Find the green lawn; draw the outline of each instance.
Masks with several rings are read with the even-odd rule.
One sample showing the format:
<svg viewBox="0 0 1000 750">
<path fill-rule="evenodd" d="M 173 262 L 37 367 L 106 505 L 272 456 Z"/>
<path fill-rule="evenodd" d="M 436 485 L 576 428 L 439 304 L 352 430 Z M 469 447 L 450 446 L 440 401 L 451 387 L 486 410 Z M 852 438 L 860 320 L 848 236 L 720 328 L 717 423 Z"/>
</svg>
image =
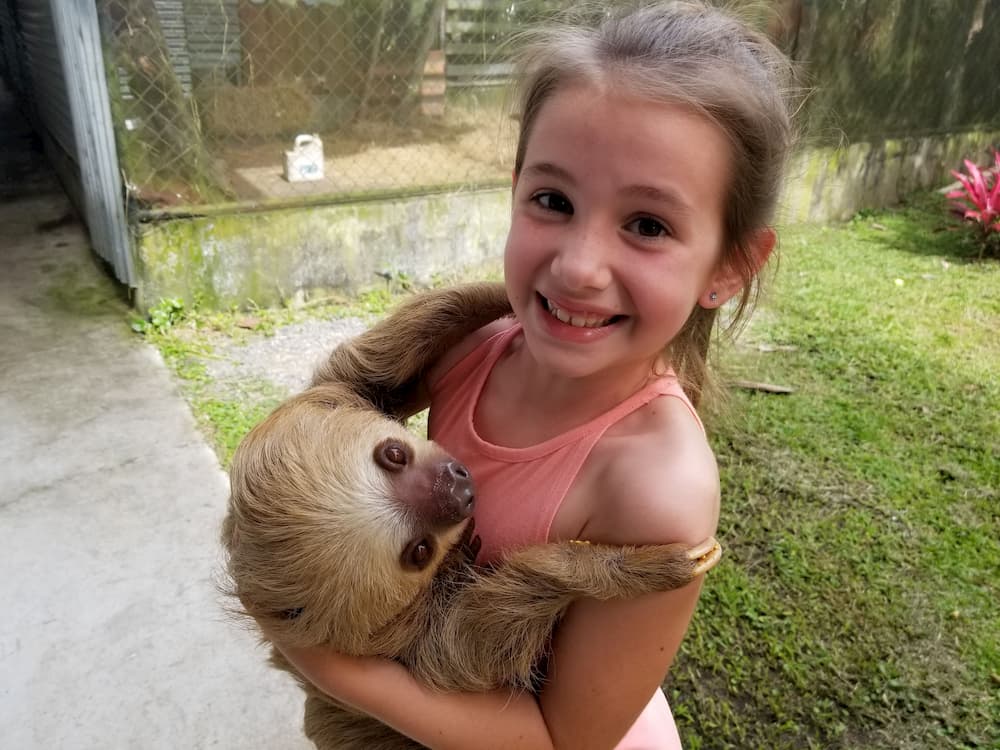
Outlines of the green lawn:
<svg viewBox="0 0 1000 750">
<path fill-rule="evenodd" d="M 909 748 L 1000 747 L 1000 339 L 1000 263 L 970 261 L 975 252 L 940 209 L 940 198 L 925 196 L 898 210 L 861 216 L 843 227 L 793 227 L 782 233 L 780 269 L 752 327 L 723 355 L 720 369 L 726 377 L 793 386 L 791 396 L 736 390 L 710 428 L 723 476 L 723 511 L 719 533 L 728 554 L 709 577 L 696 619 L 667 685 L 688 748 Z"/>
<path fill-rule="evenodd" d="M 921 196 L 900 210 L 867 214 L 844 226 L 794 227 L 782 232 L 780 267 L 750 330 L 724 352 L 718 369 L 725 378 L 770 382 L 795 388 L 790 396 L 738 390 L 708 423 L 723 477 L 723 513 L 718 534 L 727 553 L 708 579 L 698 613 L 666 686 L 687 748 L 1000 748 L 1000 374 L 1000 262 L 980 262 L 937 196 Z M 243 434 L 278 398 L 259 384 L 220 394 L 202 367 L 213 335 L 244 335 L 225 314 L 189 317 L 187 324 L 148 334 L 182 378 L 196 413 L 213 435 L 224 463 Z M 264 329 L 293 319 L 288 311 L 258 311 Z M 378 295 L 361 300 L 370 313 L 386 303 Z M 337 307 L 310 312 L 336 315 Z"/>
</svg>

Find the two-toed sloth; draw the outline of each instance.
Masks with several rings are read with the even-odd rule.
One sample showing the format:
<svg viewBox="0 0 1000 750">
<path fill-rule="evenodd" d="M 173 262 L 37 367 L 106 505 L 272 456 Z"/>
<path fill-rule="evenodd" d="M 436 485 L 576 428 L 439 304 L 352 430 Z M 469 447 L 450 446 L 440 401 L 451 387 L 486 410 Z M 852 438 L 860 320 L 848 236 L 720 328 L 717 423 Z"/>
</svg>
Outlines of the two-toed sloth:
<svg viewBox="0 0 1000 750">
<path fill-rule="evenodd" d="M 472 284 L 417 295 L 364 334 L 338 347 L 317 371 L 310 387 L 281 405 L 248 434 L 236 452 L 231 467 L 231 495 L 222 535 L 233 593 L 273 642 L 295 646 L 325 646 L 347 654 L 384 656 L 404 663 L 415 677 L 441 690 L 484 691 L 504 686 L 535 690 L 553 629 L 574 600 L 626 598 L 681 587 L 715 564 L 721 551 L 713 539 L 700 546 L 672 545 L 625 547 L 567 542 L 534 545 L 515 551 L 490 568 L 473 565 L 479 539 L 472 535 L 475 489 L 468 470 L 433 442 L 415 437 L 399 421 L 412 411 L 422 376 L 441 355 L 470 332 L 511 312 L 501 284 Z M 276 649 L 271 662 L 295 675 L 306 692 L 305 732 L 320 749 L 392 750 L 420 746 L 381 723 L 333 701 L 300 677 Z"/>
</svg>

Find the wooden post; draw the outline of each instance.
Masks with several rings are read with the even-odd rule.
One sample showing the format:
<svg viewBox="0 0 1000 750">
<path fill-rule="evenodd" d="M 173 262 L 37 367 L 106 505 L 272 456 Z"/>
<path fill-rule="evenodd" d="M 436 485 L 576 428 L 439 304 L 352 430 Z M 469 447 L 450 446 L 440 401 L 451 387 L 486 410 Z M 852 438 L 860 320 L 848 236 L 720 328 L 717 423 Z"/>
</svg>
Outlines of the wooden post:
<svg viewBox="0 0 1000 750">
<path fill-rule="evenodd" d="M 445 112 L 446 79 L 445 74 L 445 54 L 443 49 L 428 51 L 424 65 L 420 88 L 420 98 L 421 114 L 430 117 L 442 117 Z"/>
</svg>

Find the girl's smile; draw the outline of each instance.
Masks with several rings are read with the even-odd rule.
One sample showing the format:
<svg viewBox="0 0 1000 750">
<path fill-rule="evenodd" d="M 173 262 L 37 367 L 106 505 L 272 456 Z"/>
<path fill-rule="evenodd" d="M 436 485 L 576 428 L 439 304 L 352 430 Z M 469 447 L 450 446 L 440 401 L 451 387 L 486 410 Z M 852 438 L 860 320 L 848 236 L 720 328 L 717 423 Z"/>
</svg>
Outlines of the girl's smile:
<svg viewBox="0 0 1000 750">
<path fill-rule="evenodd" d="M 574 307 L 567 303 L 547 298 L 536 292 L 537 301 L 548 316 L 545 320 L 549 333 L 554 337 L 580 343 L 591 342 L 610 334 L 613 328 L 622 324 L 625 320 L 625 316 L 590 307 L 584 308 Z"/>
</svg>

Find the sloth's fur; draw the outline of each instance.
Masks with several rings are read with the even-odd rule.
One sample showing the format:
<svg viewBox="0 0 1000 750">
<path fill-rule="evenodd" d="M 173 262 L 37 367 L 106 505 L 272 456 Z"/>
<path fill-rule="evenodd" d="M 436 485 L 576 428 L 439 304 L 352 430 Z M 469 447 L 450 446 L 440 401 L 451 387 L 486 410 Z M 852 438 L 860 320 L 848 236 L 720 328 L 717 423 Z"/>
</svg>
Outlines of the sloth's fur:
<svg viewBox="0 0 1000 750">
<path fill-rule="evenodd" d="M 383 656 L 401 661 L 416 678 L 441 690 L 484 691 L 504 686 L 531 690 L 537 687 L 552 631 L 569 606 L 578 598 L 626 598 L 683 586 L 718 560 L 718 545 L 622 547 L 568 542 L 528 546 L 487 569 L 472 565 L 478 546 L 468 515 L 468 483 L 463 468 L 434 443 L 414 437 L 399 423 L 419 401 L 419 384 L 428 367 L 466 335 L 511 311 L 500 284 L 475 284 L 418 295 L 367 332 L 337 348 L 315 374 L 311 387 L 281 405 L 243 440 L 232 461 L 230 502 L 222 533 L 233 593 L 272 641 L 291 646 L 326 646 L 345 653 Z M 305 732 L 320 749 L 393 750 L 420 746 L 377 721 L 336 703 L 313 687 L 274 649 L 271 662 L 295 675 L 306 692 Z M 426 543 L 419 565 L 408 564 L 414 539 Z"/>
</svg>

